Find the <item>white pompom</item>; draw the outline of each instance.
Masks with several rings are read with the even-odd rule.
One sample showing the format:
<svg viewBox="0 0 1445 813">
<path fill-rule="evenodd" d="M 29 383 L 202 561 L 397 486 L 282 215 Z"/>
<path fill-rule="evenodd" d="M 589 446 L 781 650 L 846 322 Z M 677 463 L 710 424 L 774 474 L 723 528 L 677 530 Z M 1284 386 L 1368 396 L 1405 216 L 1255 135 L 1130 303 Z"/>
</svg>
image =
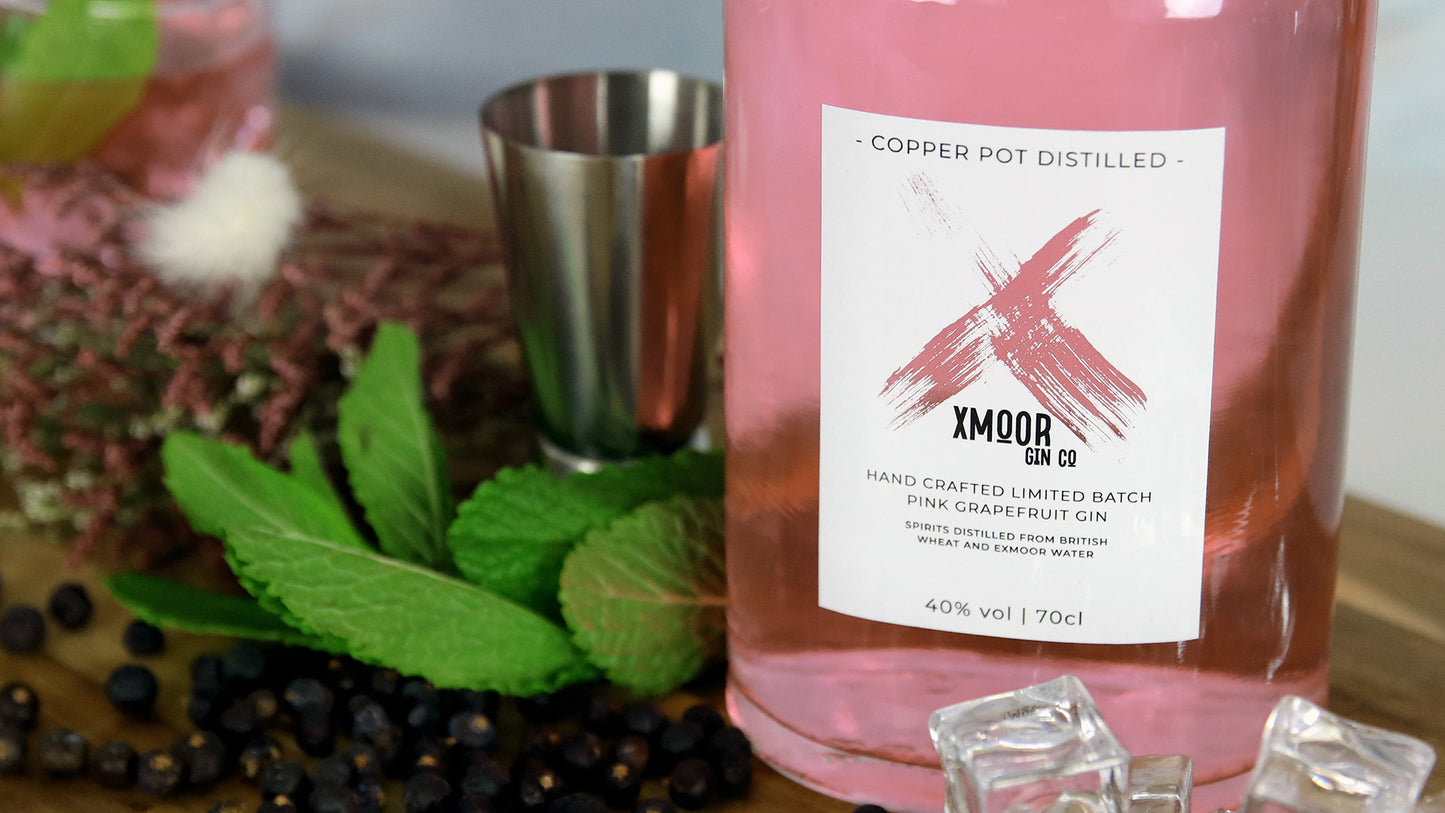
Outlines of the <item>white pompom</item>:
<svg viewBox="0 0 1445 813">
<path fill-rule="evenodd" d="M 182 288 L 201 288 L 208 291 L 227 284 L 234 285 L 242 299 L 248 298 L 276 273 L 278 259 L 303 215 L 303 203 L 287 166 L 271 154 L 236 151 L 221 158 L 202 176 L 193 192 L 179 201 L 158 207 L 148 216 L 146 233 L 138 247 L 140 256 L 164 282 Z"/>
</svg>

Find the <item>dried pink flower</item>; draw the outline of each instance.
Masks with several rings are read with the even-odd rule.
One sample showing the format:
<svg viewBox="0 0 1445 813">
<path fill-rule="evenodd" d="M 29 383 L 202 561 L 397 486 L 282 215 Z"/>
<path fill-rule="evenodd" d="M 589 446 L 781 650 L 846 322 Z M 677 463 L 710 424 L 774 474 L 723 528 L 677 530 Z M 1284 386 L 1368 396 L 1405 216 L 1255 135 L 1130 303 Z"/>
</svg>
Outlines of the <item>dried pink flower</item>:
<svg viewBox="0 0 1445 813">
<path fill-rule="evenodd" d="M 162 485 L 157 449 L 167 431 L 189 429 L 246 443 L 261 457 L 275 460 L 298 430 L 313 429 L 324 439 L 351 360 L 361 354 L 380 320 L 406 323 L 421 336 L 431 408 L 452 452 L 460 489 L 532 453 L 524 418 L 526 395 L 493 234 L 458 226 L 329 209 L 311 202 L 289 255 L 247 312 L 234 314 L 225 290 L 200 298 L 163 285 L 132 253 L 132 217 L 141 199 L 95 166 L 66 167 L 12 167 L 5 181 L 21 191 L 9 205 L 0 200 L 0 471 L 17 493 L 28 520 L 72 536 L 77 559 L 105 542 L 143 561 L 175 548 L 187 535 Z M 8 240 L 7 229 L 64 226 L 56 242 Z M 44 498 L 58 485 L 63 496 L 59 503 Z"/>
</svg>

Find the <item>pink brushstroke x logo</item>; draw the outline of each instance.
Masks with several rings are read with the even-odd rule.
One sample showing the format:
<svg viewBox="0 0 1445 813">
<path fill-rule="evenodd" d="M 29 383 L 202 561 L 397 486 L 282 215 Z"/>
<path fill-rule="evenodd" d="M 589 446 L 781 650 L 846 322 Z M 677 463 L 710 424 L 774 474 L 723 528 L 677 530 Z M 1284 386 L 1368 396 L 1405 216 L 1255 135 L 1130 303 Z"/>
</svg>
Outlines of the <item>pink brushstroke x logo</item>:
<svg viewBox="0 0 1445 813">
<path fill-rule="evenodd" d="M 1146 404 L 1146 394 L 1103 356 L 1080 331 L 1066 323 L 1054 309 L 1051 296 L 1065 281 L 1083 271 L 1118 235 L 1100 226 L 1098 209 L 1071 222 L 1012 273 L 991 249 L 983 247 L 974 258 L 993 292 L 989 299 L 937 333 L 911 361 L 892 373 L 880 394 L 893 406 L 895 429 L 908 425 L 980 379 L 993 364 L 999 361 L 1034 395 L 1038 402 L 1089 446 L 1108 434 L 1123 438 L 1132 416 Z"/>
</svg>

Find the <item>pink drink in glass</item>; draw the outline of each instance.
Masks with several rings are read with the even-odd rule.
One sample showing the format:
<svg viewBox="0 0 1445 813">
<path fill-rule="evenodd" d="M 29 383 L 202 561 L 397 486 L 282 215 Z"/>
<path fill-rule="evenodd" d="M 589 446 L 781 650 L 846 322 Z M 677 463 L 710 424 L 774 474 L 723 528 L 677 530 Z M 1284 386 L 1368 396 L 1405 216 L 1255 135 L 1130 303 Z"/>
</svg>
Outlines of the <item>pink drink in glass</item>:
<svg viewBox="0 0 1445 813">
<path fill-rule="evenodd" d="M 156 65 L 137 107 L 96 147 L 93 158 L 144 192 L 160 198 L 174 198 L 188 191 L 195 177 L 214 159 L 232 149 L 257 150 L 269 148 L 273 130 L 275 44 L 271 30 L 269 4 L 261 0 L 159 0 L 160 39 Z"/>
</svg>

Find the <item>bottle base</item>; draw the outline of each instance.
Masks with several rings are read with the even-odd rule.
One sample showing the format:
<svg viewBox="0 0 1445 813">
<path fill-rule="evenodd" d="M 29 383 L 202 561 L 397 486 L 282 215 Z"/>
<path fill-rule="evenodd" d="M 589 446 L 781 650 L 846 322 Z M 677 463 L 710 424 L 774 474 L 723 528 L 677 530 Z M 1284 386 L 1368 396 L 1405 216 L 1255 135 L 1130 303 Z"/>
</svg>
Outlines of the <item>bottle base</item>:
<svg viewBox="0 0 1445 813">
<path fill-rule="evenodd" d="M 945 809 L 945 783 L 941 769 L 842 750 L 803 736 L 759 706 L 730 677 L 726 689 L 726 705 L 732 720 L 747 732 L 757 756 L 782 775 L 819 793 L 854 804 L 879 804 L 892 813 L 939 813 Z M 1191 808 L 1202 811 L 1235 810 L 1243 798 L 1251 770 L 1246 766 L 1244 770 L 1194 786 Z"/>
<path fill-rule="evenodd" d="M 801 735 L 786 726 L 753 702 L 730 679 L 726 692 L 727 707 L 732 720 L 746 731 L 757 756 L 784 776 L 814 791 L 855 804 L 879 804 L 892 813 L 938 813 L 944 809 L 945 786 L 941 770 L 840 750 Z"/>
</svg>

